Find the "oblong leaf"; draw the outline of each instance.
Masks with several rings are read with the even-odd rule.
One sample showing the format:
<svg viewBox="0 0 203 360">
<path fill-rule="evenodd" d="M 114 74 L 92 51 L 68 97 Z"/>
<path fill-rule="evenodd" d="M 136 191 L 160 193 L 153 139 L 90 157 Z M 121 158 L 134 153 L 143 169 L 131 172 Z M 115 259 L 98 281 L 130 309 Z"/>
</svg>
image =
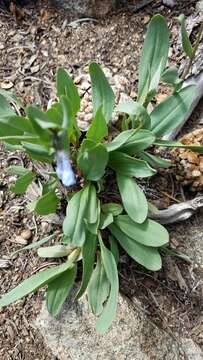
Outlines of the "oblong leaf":
<svg viewBox="0 0 203 360">
<path fill-rule="evenodd" d="M 89 67 L 90 77 L 91 77 L 92 89 L 93 105 L 93 109 L 94 117 L 99 109 L 102 105 L 102 109 L 104 117 L 107 123 L 111 120 L 113 109 L 114 108 L 115 96 L 111 87 L 107 79 L 100 66 L 94 62 L 92 62 Z"/>
<path fill-rule="evenodd" d="M 44 195 L 38 200 L 37 201 L 34 210 L 40 215 L 46 215 L 51 213 L 55 213 L 59 202 L 59 199 L 56 194 L 55 191 L 50 191 Z"/>
<path fill-rule="evenodd" d="M 57 95 L 59 98 L 61 95 L 65 95 L 69 98 L 71 106 L 72 106 L 72 111 L 74 115 L 79 111 L 80 107 L 80 97 L 78 93 L 77 89 L 73 81 L 66 70 L 63 68 L 58 68 L 56 77 Z"/>
<path fill-rule="evenodd" d="M 99 239 L 101 251 L 102 264 L 103 264 L 107 278 L 110 283 L 110 291 L 108 299 L 100 316 L 97 320 L 96 325 L 96 329 L 99 333 L 103 333 L 109 328 L 113 321 L 116 316 L 117 306 L 118 300 L 119 284 L 117 267 L 115 259 L 113 254 L 105 247 L 101 238 L 101 236 Z"/>
<path fill-rule="evenodd" d="M 114 170 L 120 175 L 124 175 L 124 176 L 141 178 L 153 176 L 156 172 L 156 170 L 152 169 L 145 161 L 136 159 L 124 153 L 117 151 L 115 151 L 110 153 L 109 164 L 110 167 Z"/>
<path fill-rule="evenodd" d="M 126 176 L 122 176 L 117 174 L 117 181 L 123 205 L 127 213 L 132 220 L 136 222 L 140 223 L 144 222 L 148 214 L 148 203 L 143 191 L 139 187 L 134 180 Z"/>
<path fill-rule="evenodd" d="M 102 110 L 102 105 L 97 111 L 89 129 L 86 135 L 87 138 L 92 140 L 97 143 L 101 142 L 102 139 L 108 135 L 108 129 Z"/>
<path fill-rule="evenodd" d="M 169 241 L 169 235 L 167 231 L 163 226 L 156 222 L 152 220 L 147 219 L 144 223 L 140 224 L 138 224 L 133 221 L 126 215 L 121 215 L 116 218 L 115 222 L 118 227 L 128 236 L 137 242 L 143 245 L 151 247 L 160 247 L 166 245 Z"/>
<path fill-rule="evenodd" d="M 182 13 L 178 18 L 178 20 L 181 26 L 181 35 L 182 45 L 183 49 L 187 56 L 191 59 L 193 58 L 193 48 L 188 35 L 185 25 L 185 17 Z"/>
<path fill-rule="evenodd" d="M 155 140 L 155 136 L 153 135 L 151 131 L 140 129 L 140 130 L 130 137 L 128 141 L 123 145 L 120 148 L 121 151 L 126 153 L 130 155 L 134 155 L 139 153 L 141 151 L 146 149 L 147 148 L 151 145 L 152 145 Z"/>
<path fill-rule="evenodd" d="M 139 102 L 144 103 L 149 91 L 152 87 L 156 90 L 159 81 L 159 77 L 164 69 L 166 65 L 168 55 L 169 43 L 169 33 L 166 21 L 163 16 L 159 15 L 155 15 L 152 19 L 148 27 L 147 34 L 145 39 L 140 61 L 139 72 L 138 94 L 138 98 Z M 157 75 L 157 69 L 159 69 L 158 76 Z M 156 78 L 156 84 L 155 81 L 155 76 Z M 151 83 L 154 82 L 154 84 Z"/>
<path fill-rule="evenodd" d="M 29 278 L 25 280 L 16 287 L 6 294 L 1 297 L 0 301 L 0 307 L 6 306 L 29 294 L 29 293 L 33 292 L 37 290 L 56 278 L 65 271 L 72 265 L 75 260 L 74 256 L 72 256 L 71 259 L 61 265 L 50 268 L 37 273 L 33 275 Z M 78 250 L 74 250 L 74 255 L 78 255 Z"/>
<path fill-rule="evenodd" d="M 39 248 L 37 252 L 37 253 L 39 257 L 50 258 L 57 258 L 66 256 L 70 253 L 70 249 L 63 245 L 54 245 L 52 246 Z"/>
<path fill-rule="evenodd" d="M 123 208 L 120 204 L 114 203 L 106 203 L 101 206 L 103 212 L 106 213 L 110 213 L 114 216 L 117 216 L 121 214 L 123 210 Z"/>
<path fill-rule="evenodd" d="M 101 213 L 100 218 L 99 228 L 103 230 L 104 229 L 113 222 L 113 217 L 112 213 Z"/>
<path fill-rule="evenodd" d="M 104 304 L 109 294 L 110 286 L 110 284 L 107 278 L 104 268 L 103 264 L 102 264 L 100 255 L 98 255 L 97 259 L 97 263 L 95 268 L 92 274 L 88 287 L 88 301 L 92 311 L 95 315 L 99 315 L 102 313 Z"/>
<path fill-rule="evenodd" d="M 19 177 L 16 181 L 15 185 L 11 186 L 11 191 L 17 194 L 21 194 L 25 192 L 27 188 L 32 182 L 35 176 L 35 174 L 31 171 L 27 170 L 26 174 L 23 175 Z"/>
<path fill-rule="evenodd" d="M 73 286 L 75 279 L 77 270 L 77 266 L 75 265 L 71 267 L 73 268 L 69 268 L 55 279 L 53 281 L 49 282 L 48 287 L 46 294 L 46 300 L 47 308 L 49 312 L 52 316 L 55 316 L 60 312 L 61 308 L 65 301 L 70 291 Z"/>
<path fill-rule="evenodd" d="M 172 162 L 169 160 L 164 159 L 144 151 L 140 153 L 140 157 L 145 161 L 147 161 L 150 165 L 151 166 L 156 169 L 159 168 L 168 168 L 174 166 Z"/>
<path fill-rule="evenodd" d="M 110 224 L 109 228 L 113 235 L 118 241 L 125 251 L 138 263 L 143 266 L 147 269 L 153 271 L 157 271 L 161 269 L 162 264 L 161 257 L 157 249 L 151 247 L 147 247 L 133 240 L 120 230 L 115 224 Z"/>
<path fill-rule="evenodd" d="M 76 297 L 79 298 L 83 295 L 86 290 L 93 271 L 94 264 L 95 260 L 95 256 L 97 241 L 97 237 L 95 234 L 87 233 L 85 242 L 82 248 L 82 259 L 83 267 L 82 280 L 79 291 L 78 292 Z"/>
<path fill-rule="evenodd" d="M 85 186 L 80 192 L 76 193 L 68 203 L 67 212 L 66 218 L 64 219 L 63 226 L 63 230 L 65 235 L 71 238 L 71 244 L 77 246 L 81 246 L 84 244 L 86 235 L 85 220 L 86 211 L 89 197 L 89 186 Z"/>
<path fill-rule="evenodd" d="M 19 130 L 26 133 L 35 134 L 35 132 L 33 128 L 29 119 L 25 117 L 16 115 L 8 115 L 10 116 L 0 117 L 0 123 L 2 124 L 6 124 L 11 127 Z M 3 135 L 9 135 L 7 133 Z"/>
<path fill-rule="evenodd" d="M 96 145 L 79 153 L 78 160 L 78 165 L 85 178 L 88 180 L 97 181 L 103 176 L 108 162 L 108 153 L 105 146 L 101 144 L 96 144 Z"/>
<path fill-rule="evenodd" d="M 24 149 L 25 149 L 28 154 L 32 159 L 37 160 L 43 162 L 49 163 L 53 163 L 54 157 L 53 159 L 53 155 L 50 152 L 45 146 L 36 144 L 26 143 L 28 142 L 23 142 L 22 144 Z"/>
<path fill-rule="evenodd" d="M 168 97 L 157 106 L 155 108 L 150 115 L 151 115 L 151 129 L 154 134 L 159 137 L 169 134 L 173 130 L 177 128 L 183 121 L 192 104 L 193 100 L 196 95 L 196 86 L 192 85 L 180 89 L 180 91 Z"/>
<path fill-rule="evenodd" d="M 128 141 L 137 131 L 135 129 L 131 129 L 131 130 L 122 131 L 121 133 L 112 140 L 112 142 L 105 144 L 107 151 L 110 152 L 118 149 Z"/>
</svg>

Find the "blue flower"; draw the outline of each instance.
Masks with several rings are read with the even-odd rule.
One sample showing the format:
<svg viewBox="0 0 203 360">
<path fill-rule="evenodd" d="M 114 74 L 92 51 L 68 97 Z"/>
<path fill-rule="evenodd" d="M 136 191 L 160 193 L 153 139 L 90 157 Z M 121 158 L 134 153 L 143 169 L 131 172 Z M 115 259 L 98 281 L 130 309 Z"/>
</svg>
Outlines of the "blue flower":
<svg viewBox="0 0 203 360">
<path fill-rule="evenodd" d="M 68 152 L 64 151 L 65 150 L 61 150 L 56 152 L 56 171 L 57 175 L 62 182 L 66 187 L 72 186 L 72 185 L 76 184 L 76 178 L 71 165 L 69 157 Z"/>
</svg>

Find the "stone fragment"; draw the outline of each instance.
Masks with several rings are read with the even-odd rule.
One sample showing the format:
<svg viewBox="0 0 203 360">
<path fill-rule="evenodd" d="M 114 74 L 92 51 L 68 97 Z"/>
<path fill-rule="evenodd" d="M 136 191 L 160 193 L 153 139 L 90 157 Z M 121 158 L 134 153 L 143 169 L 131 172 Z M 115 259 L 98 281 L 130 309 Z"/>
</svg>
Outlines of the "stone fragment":
<svg viewBox="0 0 203 360">
<path fill-rule="evenodd" d="M 40 313 L 34 324 L 43 336 L 47 345 L 59 360 L 94 360 L 98 359 L 113 360 L 149 360 L 153 359 L 160 360 L 166 359 L 171 360 L 179 359 L 179 351 L 176 343 L 172 337 L 148 321 L 144 312 L 139 309 L 140 303 L 134 310 L 126 299 L 120 296 L 116 320 L 114 321 L 113 325 L 106 334 L 102 335 L 97 334 L 95 330 L 95 318 L 90 312 L 87 301 L 84 297 L 78 301 L 71 299 L 65 304 L 60 315 L 54 318 L 49 315 L 44 304 Z"/>
</svg>

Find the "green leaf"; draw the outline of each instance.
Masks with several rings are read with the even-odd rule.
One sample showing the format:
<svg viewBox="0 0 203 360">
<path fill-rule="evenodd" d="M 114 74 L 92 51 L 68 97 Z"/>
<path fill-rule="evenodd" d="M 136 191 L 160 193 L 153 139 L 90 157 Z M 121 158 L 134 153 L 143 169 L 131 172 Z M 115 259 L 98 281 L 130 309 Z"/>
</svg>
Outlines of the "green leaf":
<svg viewBox="0 0 203 360">
<path fill-rule="evenodd" d="M 107 214 L 101 213 L 100 217 L 100 221 L 99 228 L 103 230 L 104 229 L 114 221 L 112 213 L 105 213 Z"/>
<path fill-rule="evenodd" d="M 92 274 L 95 260 L 95 256 L 97 241 L 97 236 L 93 234 L 89 233 L 87 233 L 85 242 L 82 248 L 82 255 L 83 269 L 82 280 L 81 285 L 76 297 L 79 298 L 83 295 L 86 290 Z"/>
<path fill-rule="evenodd" d="M 21 145 L 17 145 L 9 143 L 5 143 L 5 150 L 10 151 L 14 151 L 18 150 L 23 151 L 23 146 Z"/>
<path fill-rule="evenodd" d="M 119 252 L 117 240 L 111 235 L 109 236 L 109 240 L 111 252 L 114 256 L 116 263 L 117 265 L 119 261 Z"/>
<path fill-rule="evenodd" d="M 85 221 L 87 229 L 93 234 L 97 234 L 98 226 L 99 226 L 100 210 L 100 202 L 98 198 L 97 198 L 95 186 L 92 184 L 90 184 L 89 187 L 89 194 L 88 205 L 85 216 Z"/>
<path fill-rule="evenodd" d="M 136 129 L 130 129 L 132 130 L 127 130 L 120 133 L 118 136 L 113 139 L 113 141 L 107 144 L 105 144 L 107 151 L 110 152 L 118 149 L 126 143 L 137 131 Z"/>
<path fill-rule="evenodd" d="M 107 79 L 100 66 L 94 62 L 93 61 L 90 65 L 89 70 L 91 78 L 92 86 L 93 108 L 94 117 L 99 109 L 102 105 L 102 109 L 103 113 L 106 123 L 107 123 L 111 120 L 112 114 L 114 108 L 115 98 L 113 91 Z"/>
<path fill-rule="evenodd" d="M 46 114 L 42 112 L 37 108 L 35 107 L 29 106 L 26 110 L 28 118 L 29 118 L 32 124 L 32 126 L 34 130 L 43 143 L 47 145 L 50 144 L 51 140 L 51 132 L 50 134 L 49 128 L 52 128 L 52 122 L 51 124 L 47 115 L 46 117 Z M 55 123 L 54 126 L 55 127 L 56 127 Z"/>
<path fill-rule="evenodd" d="M 54 103 L 45 113 L 51 123 L 55 123 L 56 127 L 60 129 L 61 128 L 62 128 L 63 117 L 63 113 L 62 108 L 60 103 Z"/>
<path fill-rule="evenodd" d="M 100 236 L 99 238 L 100 245 L 101 251 L 101 255 L 102 261 L 108 281 L 110 282 L 110 293 L 108 299 L 100 316 L 97 320 L 96 325 L 96 330 L 100 333 L 104 333 L 109 328 L 116 316 L 117 306 L 118 300 L 119 284 L 117 268 L 116 262 L 113 254 L 105 247 L 101 238 Z"/>
<path fill-rule="evenodd" d="M 35 212 L 40 215 L 46 215 L 51 213 L 55 213 L 59 202 L 59 198 L 56 195 L 55 191 L 51 191 L 39 198 L 41 199 L 37 200 L 35 207 Z"/>
<path fill-rule="evenodd" d="M 140 153 L 141 160 L 142 159 L 150 164 L 150 166 L 151 166 L 156 169 L 159 168 L 168 168 L 174 166 L 172 162 L 168 160 L 161 158 L 157 156 L 155 156 L 147 152 L 144 152 L 144 151 Z"/>
<path fill-rule="evenodd" d="M 67 136 L 67 133 L 69 138 L 71 142 L 75 144 L 78 140 L 81 134 L 76 121 L 74 110 L 73 110 L 71 101 L 67 96 L 63 95 L 60 97 L 60 101 L 62 110 L 62 127 L 65 131 L 66 129 L 65 136 Z"/>
<path fill-rule="evenodd" d="M 35 144 L 39 144 L 40 141 L 38 137 L 34 136 L 24 135 L 13 135 L 11 136 L 0 136 L 0 140 L 6 142 L 14 142 L 12 141 L 17 142 L 24 142 L 24 141 Z"/>
<path fill-rule="evenodd" d="M 152 19 L 148 27 L 147 34 L 145 39 L 140 61 L 139 72 L 138 94 L 138 98 L 139 102 L 143 104 L 145 101 L 149 92 L 152 88 L 156 90 L 159 82 L 159 77 L 164 69 L 166 65 L 168 55 L 169 43 L 169 33 L 166 21 L 163 16 L 159 15 L 155 15 Z"/>
<path fill-rule="evenodd" d="M 4 121 L 2 121 L 2 119 L 0 119 L 0 137 L 4 138 L 5 136 L 9 137 L 8 136 L 12 137 L 10 136 L 14 137 L 13 138 L 5 140 L 6 141 L 5 142 L 16 145 L 20 144 L 20 141 L 15 138 L 17 136 L 22 136 L 23 134 L 23 132 L 21 130 L 14 128 L 9 125 Z M 7 119 L 5 118 L 3 118 L 3 120 Z M 4 142 L 4 139 L 2 139 L 3 140 Z"/>
<path fill-rule="evenodd" d="M 0 118 L 0 124 L 9 125 L 8 126 L 17 130 L 20 130 L 20 132 L 24 132 L 32 134 L 35 134 L 35 132 L 29 119 L 25 117 L 16 115 L 8 115 L 10 116 L 5 116 Z M 5 133 L 4 136 L 8 136 L 10 134 Z M 1 125 L 0 126 L 1 128 Z"/>
<path fill-rule="evenodd" d="M 188 34 L 186 30 L 185 23 L 185 16 L 182 14 L 177 18 L 181 26 L 181 35 L 182 45 L 183 49 L 187 56 L 191 59 L 193 58 L 193 48 L 189 38 Z"/>
<path fill-rule="evenodd" d="M 121 214 L 123 210 L 123 208 L 120 204 L 114 203 L 105 203 L 107 204 L 103 204 L 101 208 L 104 213 L 112 213 L 113 216 L 117 216 Z"/>
<path fill-rule="evenodd" d="M 95 186 L 92 184 L 90 184 L 89 187 L 89 198 L 88 205 L 87 214 L 86 218 L 89 223 L 92 224 L 96 223 L 98 219 L 98 212 L 97 214 L 98 206 L 98 201 Z"/>
<path fill-rule="evenodd" d="M 154 143 L 154 145 L 158 146 L 179 148 L 183 148 L 191 150 L 200 153 L 198 154 L 203 154 L 203 146 L 197 145 L 185 145 L 177 141 L 158 140 L 157 140 Z"/>
<path fill-rule="evenodd" d="M 125 113 L 129 115 L 132 119 L 133 126 L 134 128 L 139 125 L 142 124 L 142 128 L 149 129 L 150 129 L 151 125 L 151 120 L 149 115 L 144 107 L 140 104 L 139 103 L 132 100 L 128 100 L 120 104 L 116 109 L 119 112 Z M 136 122 L 134 125 L 134 117 L 136 117 Z"/>
<path fill-rule="evenodd" d="M 101 141 L 102 139 L 108 135 L 108 129 L 102 110 L 102 105 L 97 111 L 90 127 L 86 135 L 87 138 L 94 141 L 96 143 L 102 142 Z"/>
<path fill-rule="evenodd" d="M 73 195 L 71 199 L 71 200 L 68 201 L 68 205 L 66 211 L 66 216 L 63 223 L 63 230 L 64 234 L 70 237 L 73 235 L 75 227 L 76 227 L 77 218 L 80 206 L 82 191 L 84 190 L 81 190 Z"/>
<path fill-rule="evenodd" d="M 71 244 L 77 246 L 81 247 L 84 244 L 86 236 L 86 231 L 84 219 L 86 214 L 88 201 L 89 197 L 89 186 L 87 186 L 75 194 L 68 203 L 66 216 L 63 223 L 63 231 L 65 235 L 71 238 Z"/>
<path fill-rule="evenodd" d="M 79 251 L 80 250 L 76 249 L 66 263 L 61 264 L 61 265 L 46 269 L 33 275 L 29 278 L 25 280 L 16 287 L 6 294 L 1 297 L 0 302 L 0 307 L 6 306 L 16 301 L 32 292 L 33 292 L 37 290 L 56 278 L 61 274 L 67 270 L 72 265 L 75 260 L 75 257 L 78 256 Z"/>
<path fill-rule="evenodd" d="M 53 234 L 40 240 L 39 241 L 33 242 L 30 244 L 18 250 L 13 252 L 11 255 L 12 256 L 13 256 L 21 252 L 26 250 L 30 250 L 34 248 L 38 248 L 39 247 L 45 243 L 53 239 L 53 238 L 57 235 Z"/>
<path fill-rule="evenodd" d="M 28 173 L 29 172 L 31 172 L 28 169 L 23 167 L 24 166 L 13 165 L 7 168 L 7 172 L 9 175 L 13 175 L 22 176 Z"/>
<path fill-rule="evenodd" d="M 75 264 L 72 268 L 68 269 L 55 279 L 53 281 L 49 282 L 48 287 L 46 294 L 46 300 L 47 308 L 49 312 L 52 316 L 55 316 L 60 312 L 61 308 L 65 301 L 70 291 L 73 286 L 75 280 L 77 269 L 77 268 Z"/>
<path fill-rule="evenodd" d="M 31 171 L 28 170 L 25 175 L 20 176 L 16 181 L 15 185 L 10 188 L 11 191 L 17 194 L 21 194 L 25 192 L 27 188 L 32 182 L 35 176 L 35 174 Z"/>
<path fill-rule="evenodd" d="M 122 175 L 129 177 L 138 177 L 136 178 L 143 177 L 149 177 L 155 174 L 157 172 L 149 166 L 145 161 L 136 159 L 124 153 L 117 151 L 115 151 L 110 153 L 109 166 L 119 174 Z"/>
<path fill-rule="evenodd" d="M 174 86 L 175 85 L 179 84 L 182 80 L 179 78 L 178 73 L 178 68 L 177 70 L 176 66 L 172 66 L 166 69 L 165 69 L 161 76 L 161 80 L 166 83 Z"/>
<path fill-rule="evenodd" d="M 55 179 L 55 178 L 51 180 L 46 182 L 46 183 L 43 184 L 42 195 L 44 195 L 51 191 L 55 191 L 57 187 L 58 183 L 58 179 Z"/>
<path fill-rule="evenodd" d="M 143 191 L 140 188 L 136 183 L 135 180 L 130 178 L 126 176 L 117 175 L 117 181 L 123 205 L 126 211 L 132 220 L 139 223 L 143 223 L 145 220 L 148 214 L 148 203 Z"/>
<path fill-rule="evenodd" d="M 59 68 L 57 71 L 56 83 L 57 87 L 57 96 L 60 97 L 61 95 L 65 95 L 67 96 L 72 107 L 72 112 L 74 115 L 74 117 L 79 110 L 80 108 L 80 97 L 78 93 L 77 89 L 74 83 L 71 78 L 68 74 L 66 70 L 62 68 Z"/>
<path fill-rule="evenodd" d="M 97 259 L 97 263 L 95 268 L 92 274 L 88 287 L 88 301 L 91 309 L 93 313 L 94 314 L 98 316 L 102 313 L 104 304 L 109 294 L 110 286 L 110 284 L 107 278 L 104 268 L 103 264 L 102 264 L 100 255 L 98 255 Z"/>
<path fill-rule="evenodd" d="M 27 109 L 27 113 L 32 122 L 33 128 L 37 127 L 36 126 L 36 124 L 38 124 L 40 128 L 45 130 L 51 128 L 56 128 L 59 126 L 54 122 L 50 121 L 50 119 L 45 112 L 43 112 L 38 108 L 33 106 L 29 106 Z M 36 128 L 36 132 L 38 132 L 38 128 Z"/>
<path fill-rule="evenodd" d="M 11 91 L 6 90 L 2 89 L 0 89 L 0 95 L 1 95 L 10 103 L 15 103 L 19 108 L 23 108 L 23 105 L 20 99 Z"/>
<path fill-rule="evenodd" d="M 23 147 L 31 158 L 35 160 L 42 161 L 40 162 L 52 163 L 54 159 L 53 160 L 53 155 L 51 155 L 49 150 L 45 147 L 43 145 L 33 144 L 22 142 Z"/>
<path fill-rule="evenodd" d="M 78 165 L 83 175 L 87 180 L 98 181 L 104 174 L 108 161 L 108 153 L 105 146 L 101 144 L 96 144 L 95 146 L 93 142 L 93 146 L 91 148 L 87 148 L 82 151 L 80 151 L 78 158 Z M 88 143 L 90 142 L 88 139 Z M 83 147 L 84 149 L 84 144 Z"/>
<path fill-rule="evenodd" d="M 9 103 L 4 96 L 0 94 L 0 119 L 6 116 L 10 116 L 15 115 L 15 113 L 13 109 L 12 108 Z"/>
<path fill-rule="evenodd" d="M 160 247 L 167 244 L 169 241 L 169 235 L 167 231 L 163 226 L 156 222 L 152 220 L 147 219 L 144 223 L 140 224 L 138 224 L 133 221 L 126 215 L 121 215 L 116 218 L 115 222 L 116 224 L 121 230 L 123 232 L 129 237 L 135 241 L 143 245 L 151 247 Z"/>
<path fill-rule="evenodd" d="M 112 223 L 109 227 L 110 230 L 113 235 L 118 241 L 125 251 L 138 263 L 143 266 L 147 269 L 152 271 L 156 271 L 160 270 L 162 265 L 161 258 L 161 257 L 157 249 L 152 247 L 149 247 L 142 245 L 126 235 L 126 234 L 119 229 L 119 227 Z"/>
<path fill-rule="evenodd" d="M 69 134 L 73 131 L 73 120 L 75 115 L 73 114 L 72 107 L 72 103 L 71 105 L 70 100 L 66 95 L 62 95 L 61 97 L 60 95 L 60 101 L 63 113 L 63 117 L 62 128 L 67 130 Z"/>
<path fill-rule="evenodd" d="M 141 129 L 137 132 L 122 146 L 121 146 L 120 150 L 130 155 L 134 155 L 147 148 L 151 145 L 152 145 L 155 140 L 155 136 L 153 135 L 151 131 Z"/>
<path fill-rule="evenodd" d="M 39 257 L 48 258 L 57 258 L 64 257 L 70 254 L 70 249 L 63 245 L 53 245 L 55 246 L 43 247 L 38 249 L 37 253 Z"/>
<path fill-rule="evenodd" d="M 179 92 L 175 93 L 162 102 L 152 111 L 151 116 L 151 129 L 153 133 L 157 136 L 161 136 L 169 134 L 173 130 L 177 128 L 183 121 L 191 106 L 195 96 L 196 96 L 196 86 L 191 85 L 181 89 Z"/>
</svg>

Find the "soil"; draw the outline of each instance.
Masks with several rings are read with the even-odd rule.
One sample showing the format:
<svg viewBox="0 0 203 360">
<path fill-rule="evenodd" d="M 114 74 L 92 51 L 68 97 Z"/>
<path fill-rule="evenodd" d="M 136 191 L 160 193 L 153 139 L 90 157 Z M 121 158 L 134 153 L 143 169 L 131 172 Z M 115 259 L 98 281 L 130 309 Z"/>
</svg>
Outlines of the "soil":
<svg viewBox="0 0 203 360">
<path fill-rule="evenodd" d="M 109 67 L 114 74 L 123 74 L 128 80 L 132 89 L 136 89 L 139 56 L 147 24 L 152 14 L 160 12 L 165 15 L 172 30 L 174 16 L 184 12 L 186 16 L 194 11 L 196 1 L 180 1 L 178 6 L 173 10 L 163 7 L 161 1 L 154 1 L 151 6 L 147 6 L 138 12 L 134 13 L 122 8 L 102 20 L 79 23 L 71 23 L 78 18 L 77 14 L 52 9 L 47 1 L 38 1 L 36 5 L 29 4 L 17 18 L 5 10 L 0 10 L 0 55 L 1 59 L 0 74 L 0 82 L 1 88 L 6 88 L 16 93 L 25 104 L 35 103 L 44 109 L 54 92 L 54 75 L 58 66 L 65 66 L 73 76 L 77 75 L 80 69 L 84 69 L 91 60 L 95 60 L 105 66 Z M 202 345 L 200 316 L 201 302 L 201 268 L 197 263 L 196 268 L 179 259 L 164 257 L 164 263 L 163 270 L 156 274 L 148 273 L 142 268 L 133 263 L 129 258 L 123 255 L 121 259 L 120 271 L 121 289 L 133 302 L 133 295 L 140 299 L 146 312 L 154 323 L 172 335 L 176 333 L 192 338 L 197 344 Z M 6 173 L 6 166 L 13 164 L 28 163 L 28 159 L 20 152 L 9 153 L 1 146 L 0 153 L 0 227 L 1 231 L 0 240 L 0 258 L 8 259 L 7 268 L 0 270 L 1 293 L 6 292 L 41 267 L 48 265 L 37 258 L 35 251 L 25 252 L 13 258 L 9 256 L 13 251 L 20 249 L 23 245 L 18 242 L 23 230 L 30 229 L 33 236 L 27 241 L 32 242 L 57 229 L 43 224 L 40 219 L 27 211 L 25 196 L 16 196 L 9 191 L 13 178 Z M 53 356 L 44 344 L 43 340 L 33 327 L 32 322 L 39 311 L 44 294 L 42 289 L 38 294 L 32 295 L 6 308 L 1 310 L 0 326 L 0 357 L 5 360 L 15 359 L 54 360 Z M 161 176 L 148 184 L 148 192 L 152 192 L 157 201 L 164 203 L 163 207 L 170 205 L 177 199 L 181 200 L 181 188 L 170 174 Z M 177 240 L 177 232 L 183 233 L 179 226 L 171 229 L 172 237 L 172 246 L 187 253 L 187 246 L 183 240 Z M 197 120 L 203 111 L 201 104 L 187 129 L 196 128 Z M 161 182 L 164 194 L 160 195 L 160 184 Z M 193 227 L 197 219 L 190 222 Z M 197 220 L 202 224 L 201 216 Z M 172 61 L 179 60 L 172 57 Z"/>
</svg>

